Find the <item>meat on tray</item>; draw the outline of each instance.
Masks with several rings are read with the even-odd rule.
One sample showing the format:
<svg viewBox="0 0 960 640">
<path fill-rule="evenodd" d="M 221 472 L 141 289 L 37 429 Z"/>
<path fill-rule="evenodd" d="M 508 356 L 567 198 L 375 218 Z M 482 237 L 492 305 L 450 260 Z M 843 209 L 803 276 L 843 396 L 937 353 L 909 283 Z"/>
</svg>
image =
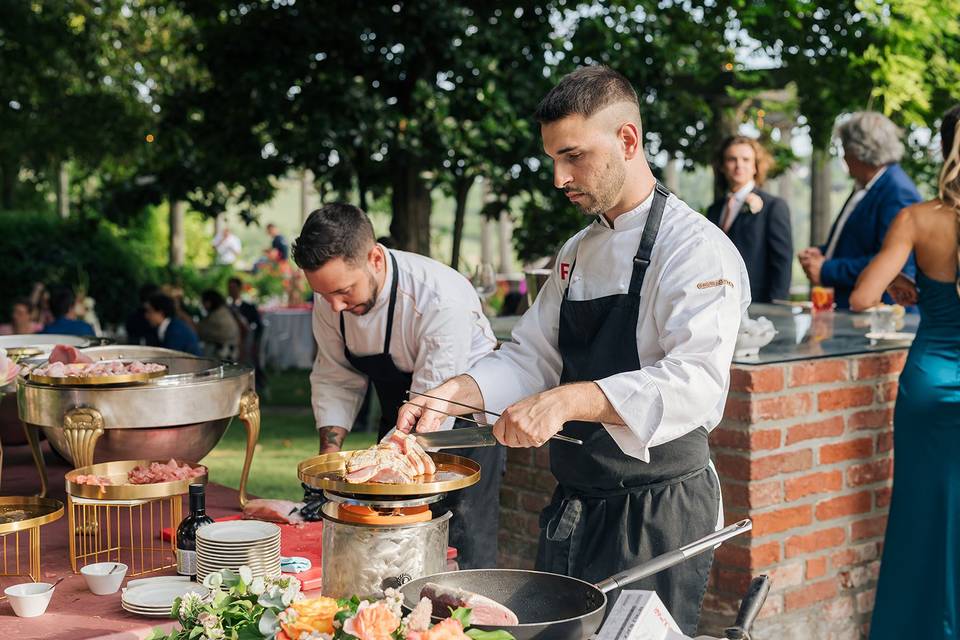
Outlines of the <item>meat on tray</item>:
<svg viewBox="0 0 960 640">
<path fill-rule="evenodd" d="M 471 609 L 470 621 L 472 625 L 507 626 L 515 626 L 519 624 L 518 618 L 514 612 L 505 606 L 487 597 L 455 587 L 447 587 L 436 583 L 428 582 L 421 588 L 420 598 L 427 598 L 433 603 L 433 615 L 442 618 L 448 618 L 452 610 L 462 607 Z"/>
<path fill-rule="evenodd" d="M 304 519 L 299 512 L 304 505 L 303 503 L 296 503 L 287 500 L 267 499 L 254 499 L 248 501 L 243 508 L 243 519 L 258 520 L 286 524 L 304 524 Z"/>
<path fill-rule="evenodd" d="M 48 362 L 53 363 L 59 362 L 64 364 L 81 363 L 92 363 L 93 360 L 79 351 L 76 347 L 69 345 L 58 344 L 54 346 L 48 359 Z"/>
<path fill-rule="evenodd" d="M 375 482 L 393 484 L 397 484 L 414 482 L 416 477 L 424 475 L 431 475 L 436 472 L 435 464 L 428 454 L 417 442 L 415 437 L 396 431 L 391 437 L 370 448 L 353 452 L 346 462 L 346 473 L 344 478 L 347 482 L 356 483 Z"/>
<path fill-rule="evenodd" d="M 32 374 L 41 376 L 54 377 L 79 377 L 112 376 L 165 371 L 165 366 L 158 363 L 144 363 L 139 361 L 125 362 L 117 360 L 109 360 L 92 362 L 82 354 L 76 353 L 82 360 L 65 361 L 64 359 L 75 357 L 62 350 L 56 351 L 60 347 L 76 350 L 75 348 L 58 345 L 54 350 L 48 362 L 33 369 Z"/>
<path fill-rule="evenodd" d="M 130 470 L 127 475 L 127 483 L 140 485 L 196 478 L 205 475 L 207 471 L 204 466 L 192 467 L 186 464 L 181 465 L 172 459 L 166 463 L 154 462 L 147 466 L 139 465 Z M 72 480 L 75 484 L 99 486 L 101 488 L 123 483 L 115 483 L 110 477 L 91 474 L 82 474 L 77 476 Z"/>
</svg>

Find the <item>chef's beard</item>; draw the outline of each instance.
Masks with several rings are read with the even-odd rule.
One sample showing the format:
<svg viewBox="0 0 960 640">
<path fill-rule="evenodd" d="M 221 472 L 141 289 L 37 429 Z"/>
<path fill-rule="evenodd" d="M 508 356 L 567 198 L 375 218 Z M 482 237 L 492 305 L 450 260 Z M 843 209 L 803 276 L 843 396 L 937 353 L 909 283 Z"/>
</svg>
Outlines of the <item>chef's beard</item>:
<svg viewBox="0 0 960 640">
<path fill-rule="evenodd" d="M 365 302 L 355 306 L 349 310 L 352 314 L 360 316 L 365 315 L 371 311 L 379 294 L 376 278 L 373 273 L 370 272 L 368 267 L 367 273 L 369 286 L 372 293 L 370 298 Z"/>
<path fill-rule="evenodd" d="M 564 188 L 565 192 L 581 193 L 584 197 L 578 202 L 573 203 L 585 214 L 596 216 L 602 215 L 614 207 L 619 197 L 626 179 L 626 173 L 624 163 L 617 161 L 611 157 L 603 169 L 597 173 L 599 180 L 596 188 L 590 191 L 581 191 L 575 186 Z"/>
</svg>

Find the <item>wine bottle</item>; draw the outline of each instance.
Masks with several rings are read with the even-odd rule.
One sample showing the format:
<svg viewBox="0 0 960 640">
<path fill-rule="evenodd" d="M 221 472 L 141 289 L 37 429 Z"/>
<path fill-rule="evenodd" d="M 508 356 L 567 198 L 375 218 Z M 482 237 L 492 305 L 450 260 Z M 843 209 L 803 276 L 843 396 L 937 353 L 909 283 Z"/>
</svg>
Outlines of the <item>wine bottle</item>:
<svg viewBox="0 0 960 640">
<path fill-rule="evenodd" d="M 176 548 L 177 574 L 189 576 L 195 581 L 197 572 L 196 549 L 196 530 L 202 526 L 213 523 L 213 519 L 205 514 L 205 484 L 190 484 L 189 490 L 190 514 L 179 524 L 176 535 Z"/>
</svg>

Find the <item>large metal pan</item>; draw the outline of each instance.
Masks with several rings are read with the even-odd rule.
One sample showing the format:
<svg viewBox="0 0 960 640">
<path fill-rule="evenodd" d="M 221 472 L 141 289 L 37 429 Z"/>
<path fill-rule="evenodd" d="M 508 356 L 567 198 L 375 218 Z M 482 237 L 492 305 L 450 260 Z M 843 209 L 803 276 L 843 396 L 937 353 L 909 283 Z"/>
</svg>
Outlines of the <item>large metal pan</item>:
<svg viewBox="0 0 960 640">
<path fill-rule="evenodd" d="M 463 570 L 432 575 L 413 580 L 401 587 L 404 609 L 411 610 L 418 603 L 422 587 L 429 582 L 452 588 L 459 588 L 485 596 L 510 608 L 518 617 L 520 625 L 505 627 L 488 627 L 477 625 L 478 629 L 489 630 L 502 629 L 509 632 L 518 640 L 587 640 L 598 630 L 605 616 L 608 592 L 625 586 L 682 562 L 752 528 L 751 520 L 745 519 L 676 550 L 672 551 L 594 584 L 571 577 L 551 573 L 523 570 L 498 569 Z"/>
</svg>

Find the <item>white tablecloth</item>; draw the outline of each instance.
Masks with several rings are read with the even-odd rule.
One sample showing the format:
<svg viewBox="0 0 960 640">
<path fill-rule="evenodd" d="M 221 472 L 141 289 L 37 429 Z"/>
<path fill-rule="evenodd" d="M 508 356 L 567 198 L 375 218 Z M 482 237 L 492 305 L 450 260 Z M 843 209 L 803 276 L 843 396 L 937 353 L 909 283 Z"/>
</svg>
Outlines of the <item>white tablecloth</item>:
<svg viewBox="0 0 960 640">
<path fill-rule="evenodd" d="M 311 369 L 316 355 L 316 347 L 312 331 L 312 310 L 308 309 L 278 309 L 260 310 L 264 323 L 264 329 L 261 341 L 260 361 L 265 368 L 274 369 Z"/>
</svg>

